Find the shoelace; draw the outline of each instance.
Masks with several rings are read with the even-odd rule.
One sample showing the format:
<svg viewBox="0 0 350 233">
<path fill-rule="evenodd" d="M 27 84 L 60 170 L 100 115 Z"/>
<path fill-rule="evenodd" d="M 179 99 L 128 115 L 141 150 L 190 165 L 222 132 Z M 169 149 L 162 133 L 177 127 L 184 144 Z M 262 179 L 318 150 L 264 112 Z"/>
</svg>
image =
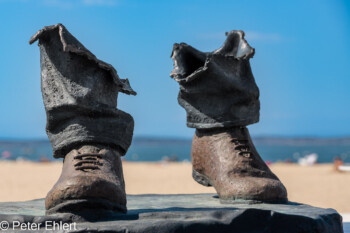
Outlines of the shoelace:
<svg viewBox="0 0 350 233">
<path fill-rule="evenodd" d="M 240 151 L 239 154 L 240 155 L 241 155 L 247 158 L 250 158 L 250 156 L 252 152 L 250 151 L 249 142 L 247 139 L 236 139 L 232 141 L 235 143 L 235 149 Z"/>
<path fill-rule="evenodd" d="M 99 160 L 100 159 L 103 157 L 100 154 L 96 153 L 84 153 L 86 154 L 81 154 L 74 156 L 74 159 L 79 161 L 74 165 L 76 170 L 81 170 L 85 171 L 85 170 L 89 169 L 93 170 L 100 169 L 99 167 L 103 165 Z"/>
</svg>

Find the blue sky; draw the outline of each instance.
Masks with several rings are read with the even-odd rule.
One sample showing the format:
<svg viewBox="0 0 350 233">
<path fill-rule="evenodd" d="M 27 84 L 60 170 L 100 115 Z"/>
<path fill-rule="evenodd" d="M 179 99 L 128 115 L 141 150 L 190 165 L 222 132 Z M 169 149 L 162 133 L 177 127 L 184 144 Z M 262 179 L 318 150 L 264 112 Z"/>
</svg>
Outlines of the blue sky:
<svg viewBox="0 0 350 233">
<path fill-rule="evenodd" d="M 0 0 L 0 108 L 0 138 L 15 138 L 19 139 L 46 138 L 45 129 L 46 118 L 40 90 L 40 75 L 39 52 L 37 45 L 29 46 L 28 40 L 36 31 L 44 26 L 61 22 L 91 51 L 100 59 L 113 65 L 117 70 L 121 78 L 128 78 L 133 88 L 139 93 L 136 97 L 120 94 L 118 107 L 135 117 L 135 136 L 180 137 L 192 137 L 194 130 L 186 127 L 185 111 L 177 103 L 178 84 L 168 76 L 173 67 L 170 55 L 174 42 L 185 42 L 203 51 L 211 51 L 221 46 L 225 38 L 224 32 L 234 29 L 245 30 L 248 43 L 257 50 L 255 56 L 251 61 L 252 70 L 261 93 L 261 114 L 260 123 L 249 126 L 252 136 L 270 135 L 277 136 L 350 136 L 350 1 L 330 0 L 260 1 L 191 1 L 187 0 L 167 1 L 83 0 Z"/>
</svg>

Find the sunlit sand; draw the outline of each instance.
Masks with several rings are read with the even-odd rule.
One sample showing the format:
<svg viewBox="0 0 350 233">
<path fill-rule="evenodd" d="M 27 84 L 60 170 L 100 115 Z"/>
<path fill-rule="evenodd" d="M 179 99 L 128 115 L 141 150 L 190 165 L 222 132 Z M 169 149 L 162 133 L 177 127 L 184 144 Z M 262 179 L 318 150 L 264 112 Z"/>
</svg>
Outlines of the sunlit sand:
<svg viewBox="0 0 350 233">
<path fill-rule="evenodd" d="M 334 172 L 332 164 L 321 164 L 310 167 L 305 167 L 295 164 L 272 164 L 271 168 L 276 175 L 280 178 L 287 188 L 290 201 L 304 203 L 325 208 L 333 208 L 342 213 L 350 213 L 350 172 L 346 173 Z M 191 177 L 192 168 L 190 163 L 155 163 L 133 162 L 123 162 L 124 173 L 126 184 L 126 192 L 129 194 L 147 194 L 151 193 L 166 194 L 191 193 L 216 193 L 212 187 L 205 187 L 198 184 Z M 45 197 L 46 194 L 57 180 L 61 171 L 61 162 L 45 163 L 21 162 L 0 162 L 0 185 L 1 189 L 0 196 L 0 202 L 17 201 L 23 201 Z"/>
</svg>

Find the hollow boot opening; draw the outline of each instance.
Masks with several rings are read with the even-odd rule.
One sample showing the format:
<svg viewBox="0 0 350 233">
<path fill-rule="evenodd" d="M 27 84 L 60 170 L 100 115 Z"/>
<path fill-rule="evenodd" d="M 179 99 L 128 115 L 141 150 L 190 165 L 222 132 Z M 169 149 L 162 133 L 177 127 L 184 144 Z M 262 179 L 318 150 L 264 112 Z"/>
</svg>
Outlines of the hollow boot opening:
<svg viewBox="0 0 350 233">
<path fill-rule="evenodd" d="M 171 56 L 174 62 L 174 69 L 171 75 L 176 78 L 179 79 L 184 79 L 186 78 L 205 65 L 206 57 L 205 53 L 203 53 L 183 43 L 179 44 L 174 44 L 173 51 Z"/>
</svg>

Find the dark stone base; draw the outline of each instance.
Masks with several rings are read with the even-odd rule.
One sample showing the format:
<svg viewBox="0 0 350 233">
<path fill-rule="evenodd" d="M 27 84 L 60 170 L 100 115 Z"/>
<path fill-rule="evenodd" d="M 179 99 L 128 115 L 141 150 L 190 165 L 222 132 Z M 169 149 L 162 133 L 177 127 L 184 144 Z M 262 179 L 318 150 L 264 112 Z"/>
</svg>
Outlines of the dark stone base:
<svg viewBox="0 0 350 233">
<path fill-rule="evenodd" d="M 139 233 L 143 232 L 160 233 L 186 232 L 191 233 L 223 233 L 227 232 L 244 233 L 342 233 L 342 218 L 334 209 L 324 209 L 296 203 L 280 204 L 220 204 L 219 199 L 212 194 L 195 194 L 191 195 L 128 195 L 128 214 L 85 212 L 80 216 L 69 214 L 61 214 L 45 216 L 43 199 L 24 202 L 18 202 L 0 203 L 0 224 L 6 221 L 10 223 L 8 232 L 14 232 L 13 224 L 25 223 L 28 227 L 32 223 L 40 224 L 41 229 L 33 232 L 45 232 L 53 229 L 52 225 L 57 224 L 54 231 L 89 232 L 118 232 Z M 14 231 L 21 230 L 17 226 Z"/>
</svg>

